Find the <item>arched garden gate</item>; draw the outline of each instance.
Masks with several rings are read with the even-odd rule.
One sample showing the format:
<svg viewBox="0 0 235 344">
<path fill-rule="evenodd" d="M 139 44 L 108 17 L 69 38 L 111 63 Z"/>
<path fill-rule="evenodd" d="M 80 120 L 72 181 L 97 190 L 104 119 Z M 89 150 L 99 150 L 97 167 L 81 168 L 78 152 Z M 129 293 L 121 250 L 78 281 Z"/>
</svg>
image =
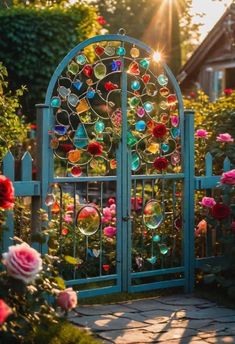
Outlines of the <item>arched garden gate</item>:
<svg viewBox="0 0 235 344">
<path fill-rule="evenodd" d="M 193 166 L 193 157 L 190 157 L 190 147 L 193 143 L 193 116 L 184 115 L 181 95 L 177 82 L 167 66 L 159 62 L 158 55 L 140 41 L 121 34 L 99 36 L 89 39 L 75 47 L 60 63 L 51 79 L 48 89 L 45 104 L 38 106 L 39 134 L 41 141 L 41 158 L 42 198 L 45 202 L 54 221 L 59 241 L 59 252 L 74 264 L 64 264 L 62 273 L 68 285 L 76 285 L 82 296 L 88 296 L 123 291 L 131 292 L 178 286 L 184 286 L 188 292 L 193 286 L 193 234 L 192 213 L 193 207 L 190 195 L 193 191 L 191 173 Z"/>
</svg>

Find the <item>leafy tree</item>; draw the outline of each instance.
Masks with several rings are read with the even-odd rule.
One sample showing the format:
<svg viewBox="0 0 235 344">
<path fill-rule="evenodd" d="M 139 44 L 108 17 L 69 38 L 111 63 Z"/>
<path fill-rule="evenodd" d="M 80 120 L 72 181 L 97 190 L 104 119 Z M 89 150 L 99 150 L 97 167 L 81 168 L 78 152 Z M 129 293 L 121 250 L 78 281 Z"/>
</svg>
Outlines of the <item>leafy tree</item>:
<svg viewBox="0 0 235 344">
<path fill-rule="evenodd" d="M 119 1 L 115 0 L 92 0 L 96 4 L 100 12 L 105 18 L 109 25 L 109 32 L 116 33 L 120 27 L 126 28 L 126 34 L 143 40 L 155 49 L 163 50 L 166 60 L 176 74 L 182 63 L 181 53 L 183 52 L 184 61 L 189 50 L 191 53 L 194 46 L 190 38 L 197 38 L 198 29 L 198 25 L 192 24 L 192 17 L 189 11 L 192 4 L 192 0 L 179 0 L 175 1 L 161 0 L 156 0 L 152 2 L 145 0 L 123 0 Z"/>
<path fill-rule="evenodd" d="M 16 92 L 14 95 L 8 88 L 8 83 L 7 79 L 8 75 L 7 70 L 0 61 L 0 160 L 9 148 L 10 149 L 17 142 L 21 142 L 26 136 L 26 127 L 23 122 L 21 117 L 16 112 L 20 113 L 20 107 L 19 99 L 23 94 L 25 90 L 25 87 L 22 87 L 16 90 Z"/>
</svg>

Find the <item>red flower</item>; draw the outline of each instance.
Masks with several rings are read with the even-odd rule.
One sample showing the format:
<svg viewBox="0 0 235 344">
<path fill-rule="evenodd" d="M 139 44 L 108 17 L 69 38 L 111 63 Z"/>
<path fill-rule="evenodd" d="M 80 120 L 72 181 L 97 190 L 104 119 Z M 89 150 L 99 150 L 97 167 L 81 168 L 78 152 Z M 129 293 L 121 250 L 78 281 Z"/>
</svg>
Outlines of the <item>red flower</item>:
<svg viewBox="0 0 235 344">
<path fill-rule="evenodd" d="M 192 98 L 196 98 L 197 95 L 196 92 L 192 91 L 189 93 L 189 96 Z"/>
<path fill-rule="evenodd" d="M 0 325 L 4 323 L 7 318 L 12 312 L 12 311 L 6 303 L 1 299 L 0 300 Z"/>
<path fill-rule="evenodd" d="M 168 164 L 168 160 L 166 158 L 162 157 L 159 157 L 155 159 L 153 163 L 154 168 L 160 171 L 165 170 L 167 168 Z"/>
<path fill-rule="evenodd" d="M 97 18 L 97 22 L 101 25 L 105 25 L 107 23 L 103 16 L 98 16 Z"/>
<path fill-rule="evenodd" d="M 212 209 L 211 212 L 212 216 L 216 219 L 220 221 L 225 219 L 229 217 L 231 213 L 231 209 L 227 206 L 223 204 L 215 204 Z"/>
<path fill-rule="evenodd" d="M 153 133 L 152 131 L 153 135 L 157 138 L 161 138 L 165 136 L 164 135 L 167 133 L 167 129 L 165 125 L 161 123 L 157 124 L 153 129 Z"/>
<path fill-rule="evenodd" d="M 73 149 L 73 145 L 69 143 L 62 143 L 61 145 L 60 143 L 60 148 L 65 152 L 67 153 L 68 152 L 72 149 Z"/>
<path fill-rule="evenodd" d="M 6 177 L 4 175 L 0 175 L 0 208 L 7 209 L 9 209 L 13 207 L 14 205 L 14 190 L 12 182 Z"/>
<path fill-rule="evenodd" d="M 233 89 L 229 88 L 225 88 L 227 89 L 224 89 L 224 94 L 228 96 L 232 94 L 233 93 Z"/>
<path fill-rule="evenodd" d="M 92 155 L 101 155 L 102 153 L 102 147 L 100 143 L 96 142 L 92 142 L 88 144 L 87 151 Z"/>
</svg>

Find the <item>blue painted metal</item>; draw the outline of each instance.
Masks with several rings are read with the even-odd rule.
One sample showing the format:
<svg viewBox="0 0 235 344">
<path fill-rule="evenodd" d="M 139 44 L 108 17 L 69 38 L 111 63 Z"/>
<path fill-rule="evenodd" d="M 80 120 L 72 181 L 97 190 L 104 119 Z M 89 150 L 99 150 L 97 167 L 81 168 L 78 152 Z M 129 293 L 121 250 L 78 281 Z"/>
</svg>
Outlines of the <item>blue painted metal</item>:
<svg viewBox="0 0 235 344">
<path fill-rule="evenodd" d="M 184 244 L 184 255 L 185 277 L 185 292 L 192 292 L 194 285 L 194 263 L 195 259 L 194 252 L 194 172 L 194 135 L 191 134 L 194 133 L 194 110 L 186 110 L 185 113 L 185 141 L 184 150 L 185 154 L 184 167 L 185 174 L 184 183 Z"/>
<path fill-rule="evenodd" d="M 29 152 L 25 152 L 21 160 L 21 180 L 24 181 L 28 181 L 32 180 L 32 158 Z"/>
</svg>

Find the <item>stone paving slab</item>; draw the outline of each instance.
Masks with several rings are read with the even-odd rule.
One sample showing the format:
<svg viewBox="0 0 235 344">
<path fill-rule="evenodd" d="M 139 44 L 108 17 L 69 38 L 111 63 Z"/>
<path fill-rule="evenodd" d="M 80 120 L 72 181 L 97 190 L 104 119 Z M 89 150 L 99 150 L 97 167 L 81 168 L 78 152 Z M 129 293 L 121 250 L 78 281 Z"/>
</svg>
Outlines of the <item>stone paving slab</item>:
<svg viewBox="0 0 235 344">
<path fill-rule="evenodd" d="M 99 338 L 103 344 L 146 344 L 151 343 L 174 344 L 218 344 L 231 343 L 235 344 L 235 310 L 217 306 L 216 304 L 193 296 L 180 295 L 130 301 L 116 304 L 83 306 L 78 307 L 70 318 L 71 322 L 92 332 Z"/>
</svg>

